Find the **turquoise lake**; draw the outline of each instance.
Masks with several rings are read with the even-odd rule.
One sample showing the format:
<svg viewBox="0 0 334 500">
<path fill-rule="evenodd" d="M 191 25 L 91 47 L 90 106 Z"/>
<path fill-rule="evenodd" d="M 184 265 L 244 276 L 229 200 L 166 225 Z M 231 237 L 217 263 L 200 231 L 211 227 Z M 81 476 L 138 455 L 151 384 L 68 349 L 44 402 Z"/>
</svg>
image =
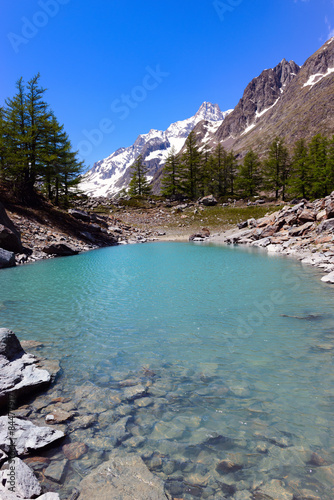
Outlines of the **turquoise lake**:
<svg viewBox="0 0 334 500">
<path fill-rule="evenodd" d="M 60 360 L 62 371 L 56 383 L 70 397 L 74 388 L 91 382 L 99 390 L 120 390 L 120 381 L 150 373 L 149 400 L 140 407 L 132 401 L 127 411 L 129 435 L 143 438 L 133 447 L 150 464 L 152 453 L 162 457 L 161 464 L 150 468 L 166 481 L 168 491 L 182 498 L 233 498 L 237 491 L 251 491 L 273 480 L 282 480 L 289 491 L 306 489 L 318 494 L 322 500 L 333 498 L 333 485 L 323 480 L 318 467 L 310 465 L 312 452 L 326 457 L 326 463 L 334 463 L 334 373 L 333 364 L 334 342 L 334 288 L 320 282 L 320 272 L 291 259 L 268 255 L 259 251 L 189 243 L 154 243 L 106 248 L 72 257 L 49 260 L 0 271 L 0 324 L 13 330 L 19 338 L 44 342 L 43 356 Z M 96 445 L 98 436 L 108 441 L 108 426 L 97 422 L 96 426 L 75 435 L 77 439 L 87 438 L 91 453 L 105 460 L 108 447 Z M 217 471 L 217 462 L 227 457 L 242 463 L 239 468 L 230 472 Z M 76 467 L 83 467 L 79 460 L 68 477 L 74 479 Z M 103 413 L 101 400 L 94 413 Z M 128 449 L 125 440 L 118 445 Z M 184 459 L 193 465 L 182 466 Z"/>
</svg>

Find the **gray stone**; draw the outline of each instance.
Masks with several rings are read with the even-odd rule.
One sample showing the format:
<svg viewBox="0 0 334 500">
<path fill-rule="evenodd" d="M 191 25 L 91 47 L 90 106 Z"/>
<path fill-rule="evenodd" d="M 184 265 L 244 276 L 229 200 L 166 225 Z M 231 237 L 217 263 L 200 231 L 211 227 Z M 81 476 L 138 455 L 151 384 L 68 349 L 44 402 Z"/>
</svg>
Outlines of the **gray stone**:
<svg viewBox="0 0 334 500">
<path fill-rule="evenodd" d="M 7 416 L 2 416 L 0 419 L 0 448 L 8 454 L 11 445 L 10 440 L 10 434 L 7 425 L 15 427 L 14 435 L 13 437 L 16 451 L 19 456 L 27 454 L 32 450 L 40 449 L 64 437 L 64 432 L 48 427 L 39 427 L 28 421 L 16 418 L 11 419 Z"/>
<path fill-rule="evenodd" d="M 43 248 L 43 252 L 49 255 L 64 256 L 69 256 L 76 255 L 80 252 L 79 251 L 74 249 L 71 247 L 63 243 L 52 243 L 52 244 Z"/>
<path fill-rule="evenodd" d="M 137 385 L 133 387 L 127 387 L 124 391 L 124 399 L 128 401 L 131 401 L 144 396 L 147 392 L 148 388 L 143 386 L 144 385 Z"/>
<path fill-rule="evenodd" d="M 34 391 L 38 388 L 44 387 L 50 383 L 51 377 L 47 370 L 38 369 L 35 357 L 24 352 L 17 338 L 13 332 L 7 329 L 2 328 L 0 331 L 0 408 L 5 404 L 6 400 L 11 393 L 18 397 L 23 392 L 25 396 L 30 392 Z"/>
<path fill-rule="evenodd" d="M 8 251 L 16 253 L 22 253 L 23 249 L 20 238 L 10 229 L 2 224 L 0 224 L 0 247 Z"/>
<path fill-rule="evenodd" d="M 91 220 L 91 216 L 86 212 L 80 210 L 74 209 L 69 209 L 68 212 L 71 215 L 75 218 L 89 223 Z"/>
<path fill-rule="evenodd" d="M 134 454 L 129 454 L 119 451 L 114 451 L 110 456 L 110 460 L 104 463 L 84 479 L 80 484 L 80 495 L 78 500 L 164 500 L 172 498 L 164 491 L 164 483 L 150 472 L 140 457 Z"/>
<path fill-rule="evenodd" d="M 0 269 L 5 268 L 13 267 L 16 265 L 15 260 L 15 256 L 14 252 L 9 251 L 2 248 L 0 248 Z"/>
<path fill-rule="evenodd" d="M 0 203 L 0 226 L 7 228 L 10 232 L 12 236 L 10 238 L 9 246 L 7 247 L 6 243 L 0 239 L 0 247 L 13 252 L 18 253 L 23 253 L 23 247 L 21 241 L 20 233 L 14 224 L 8 216 L 4 207 L 2 203 Z"/>
<path fill-rule="evenodd" d="M 199 200 L 199 203 L 204 205 L 207 206 L 213 206 L 217 205 L 218 202 L 217 201 L 214 197 L 213 195 L 209 195 L 204 197 Z"/>
<path fill-rule="evenodd" d="M 47 478 L 58 483 L 61 483 L 62 477 L 64 476 L 68 462 L 67 459 L 66 459 L 59 461 L 55 461 L 53 462 L 45 469 L 44 474 Z"/>
<path fill-rule="evenodd" d="M 261 486 L 260 491 L 262 494 L 266 495 L 270 498 L 277 500 L 293 500 L 294 495 L 284 487 L 284 483 L 281 481 L 277 480 L 273 480 L 263 486 Z"/>
<path fill-rule="evenodd" d="M 126 428 L 128 422 L 130 418 L 131 417 L 127 416 L 122 418 L 114 424 L 109 427 L 108 429 L 108 433 L 109 441 L 111 441 L 114 445 L 118 445 L 128 438 L 130 435 Z"/>
<path fill-rule="evenodd" d="M 14 487 L 16 495 L 21 498 L 29 499 L 38 496 L 41 492 L 41 488 L 38 481 L 33 472 L 23 461 L 18 458 L 15 458 L 8 463 L 8 468 L 0 472 L 0 483 L 5 491 L 10 489 L 8 488 Z M 11 483 L 11 472 L 13 475 L 13 484 Z M 1 489 L 0 491 L 0 498 L 1 496 Z"/>
<path fill-rule="evenodd" d="M 329 219 L 324 221 L 318 226 L 317 231 L 317 233 L 325 232 L 326 231 L 330 231 L 334 230 L 334 219 Z"/>
<path fill-rule="evenodd" d="M 307 222 L 301 226 L 296 227 L 292 227 L 289 231 L 289 236 L 295 237 L 300 236 L 301 236 L 311 229 L 313 225 L 313 222 Z"/>
</svg>

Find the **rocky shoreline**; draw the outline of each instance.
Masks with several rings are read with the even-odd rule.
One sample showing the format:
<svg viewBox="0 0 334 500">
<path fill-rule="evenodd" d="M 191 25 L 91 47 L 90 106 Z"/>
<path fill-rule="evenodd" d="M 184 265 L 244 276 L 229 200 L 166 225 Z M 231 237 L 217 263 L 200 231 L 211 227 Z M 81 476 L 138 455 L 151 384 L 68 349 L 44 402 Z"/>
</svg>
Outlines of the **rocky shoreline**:
<svg viewBox="0 0 334 500">
<path fill-rule="evenodd" d="M 275 253 L 296 258 L 304 264 L 311 265 L 321 269 L 326 273 L 322 278 L 322 282 L 333 284 L 334 280 L 334 191 L 329 197 L 311 202 L 303 200 L 292 206 L 286 205 L 282 210 L 257 220 L 250 219 L 238 225 L 238 230 L 230 230 L 223 233 L 218 233 L 206 238 L 204 234 L 200 234 L 198 240 L 229 245 L 241 245 L 263 249 L 270 253 Z"/>
</svg>

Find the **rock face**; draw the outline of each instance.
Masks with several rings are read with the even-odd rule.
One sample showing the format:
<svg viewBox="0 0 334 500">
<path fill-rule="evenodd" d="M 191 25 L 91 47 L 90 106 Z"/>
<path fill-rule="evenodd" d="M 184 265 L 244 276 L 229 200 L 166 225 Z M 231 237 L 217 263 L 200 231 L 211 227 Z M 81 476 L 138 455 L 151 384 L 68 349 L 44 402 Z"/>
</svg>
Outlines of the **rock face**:
<svg viewBox="0 0 334 500">
<path fill-rule="evenodd" d="M 245 89 L 243 96 L 234 110 L 226 119 L 219 128 L 216 134 L 220 141 L 232 136 L 238 136 L 255 121 L 256 117 L 259 116 L 276 103 L 284 90 L 298 73 L 301 68 L 293 61 L 288 62 L 284 58 L 275 68 L 265 70 L 257 77 L 252 80 Z"/>
<path fill-rule="evenodd" d="M 334 100 L 328 100 L 328 96 L 334 94 L 334 76 L 331 70 L 334 66 L 334 37 L 327 42 L 300 67 L 292 61 L 282 60 L 276 67 L 264 71 L 250 82 L 246 88 L 242 97 L 233 111 L 229 114 L 216 131 L 212 130 L 203 135 L 203 122 L 198 123 L 194 130 L 200 147 L 209 146 L 213 147 L 220 140 L 227 151 L 231 150 L 243 157 L 251 148 L 263 156 L 264 151 L 263 145 L 269 145 L 276 136 L 284 137 L 287 146 L 291 147 L 299 139 L 303 137 L 308 141 L 319 132 L 324 133 L 330 137 L 334 134 Z"/>
<path fill-rule="evenodd" d="M 151 473 L 139 456 L 118 451 L 114 451 L 110 456 L 110 460 L 104 463 L 100 466 L 83 480 L 80 485 L 80 495 L 78 500 L 107 500 L 111 499 L 116 500 L 164 500 L 172 498 L 164 491 L 163 482 Z"/>
<path fill-rule="evenodd" d="M 36 363 L 36 358 L 23 350 L 17 338 L 13 332 L 7 329 L 2 328 L 0 331 L 0 410 L 5 411 L 7 400 L 10 395 L 16 398 L 20 396 L 23 392 L 25 396 L 39 388 L 48 385 L 51 379 L 50 374 L 45 370 L 37 368 Z"/>
<path fill-rule="evenodd" d="M 35 425 L 27 420 L 16 418 L 11 419 L 7 416 L 2 416 L 0 419 L 0 448 L 6 452 L 9 452 L 11 445 L 10 438 L 10 434 L 8 427 L 14 427 L 15 431 L 14 438 L 15 436 L 14 442 L 16 451 L 19 456 L 26 455 L 31 451 L 41 449 L 50 444 L 63 438 L 65 434 L 61 431 L 48 427 L 39 427 Z"/>
<path fill-rule="evenodd" d="M 15 265 L 15 256 L 14 252 L 9 251 L 2 248 L 0 248 L 0 269 L 3 268 L 14 267 Z"/>
</svg>

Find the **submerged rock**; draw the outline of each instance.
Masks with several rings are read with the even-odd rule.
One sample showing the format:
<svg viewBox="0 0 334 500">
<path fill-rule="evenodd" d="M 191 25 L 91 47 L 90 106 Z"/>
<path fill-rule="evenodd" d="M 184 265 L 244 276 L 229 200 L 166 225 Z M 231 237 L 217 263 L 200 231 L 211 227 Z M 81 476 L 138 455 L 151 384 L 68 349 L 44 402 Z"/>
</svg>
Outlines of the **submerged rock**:
<svg viewBox="0 0 334 500">
<path fill-rule="evenodd" d="M 78 500 L 99 500 L 103 499 L 124 500 L 164 500 L 172 498 L 164 491 L 164 483 L 150 472 L 140 457 L 134 454 L 129 454 L 119 451 L 114 451 L 109 456 L 109 460 L 101 465 L 84 479 L 80 484 L 80 495 Z"/>
</svg>

